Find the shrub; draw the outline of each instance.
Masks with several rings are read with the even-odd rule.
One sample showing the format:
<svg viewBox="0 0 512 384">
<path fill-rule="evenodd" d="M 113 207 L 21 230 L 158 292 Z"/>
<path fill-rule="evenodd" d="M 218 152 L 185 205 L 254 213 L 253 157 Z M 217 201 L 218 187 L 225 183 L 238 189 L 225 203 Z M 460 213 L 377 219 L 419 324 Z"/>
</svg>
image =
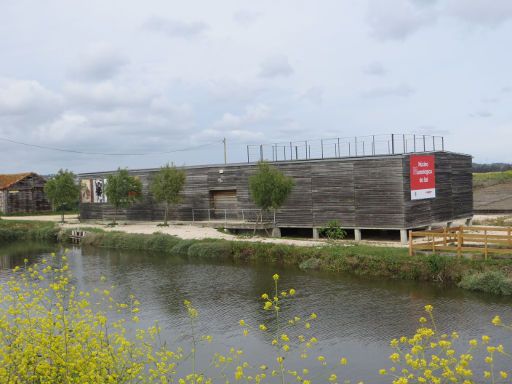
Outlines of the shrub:
<svg viewBox="0 0 512 384">
<path fill-rule="evenodd" d="M 345 230 L 341 227 L 339 222 L 336 220 L 330 220 L 325 227 L 319 229 L 319 235 L 326 238 L 330 240 L 340 240 L 345 238 L 347 234 Z"/>
<path fill-rule="evenodd" d="M 446 269 L 450 261 L 448 257 L 437 254 L 432 254 L 426 257 L 426 262 L 429 267 L 431 273 L 435 280 L 443 280 L 446 273 Z"/>
<path fill-rule="evenodd" d="M 512 279 L 510 278 L 500 271 L 486 271 L 484 272 L 479 272 L 465 275 L 459 283 L 458 286 L 465 289 L 490 293 L 501 295 L 512 295 Z"/>
</svg>

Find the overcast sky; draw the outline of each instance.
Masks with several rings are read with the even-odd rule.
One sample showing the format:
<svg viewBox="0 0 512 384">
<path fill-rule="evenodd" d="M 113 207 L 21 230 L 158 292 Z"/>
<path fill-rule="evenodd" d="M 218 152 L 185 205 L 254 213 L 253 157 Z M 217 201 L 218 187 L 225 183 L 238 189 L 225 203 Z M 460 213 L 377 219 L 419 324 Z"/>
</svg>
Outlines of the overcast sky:
<svg viewBox="0 0 512 384">
<path fill-rule="evenodd" d="M 182 152 L 144 156 L 107 156 L 75 154 L 38 149 L 0 141 L 0 173 L 23 171 L 52 173 L 62 167 L 81 172 L 127 167 L 156 167 L 170 161 L 179 165 L 223 162 L 222 138 L 227 137 L 229 161 L 246 160 L 245 144 L 388 133 L 410 133 L 444 135 L 448 150 L 472 154 L 477 162 L 512 162 L 510 147 L 512 140 L 512 0 L 339 0 L 304 1 L 292 0 L 224 1 L 104 1 L 50 1 L 0 0 L 0 137 L 33 144 L 96 153 L 153 153 L 193 148 Z"/>
</svg>

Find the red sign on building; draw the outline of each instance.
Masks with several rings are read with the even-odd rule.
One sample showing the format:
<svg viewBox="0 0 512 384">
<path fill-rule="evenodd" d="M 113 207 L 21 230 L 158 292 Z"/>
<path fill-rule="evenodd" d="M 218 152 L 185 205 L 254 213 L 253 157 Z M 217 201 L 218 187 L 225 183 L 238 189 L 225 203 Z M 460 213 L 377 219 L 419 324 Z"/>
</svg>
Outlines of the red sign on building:
<svg viewBox="0 0 512 384">
<path fill-rule="evenodd" d="M 410 174 L 411 196 L 411 200 L 416 200 L 434 198 L 436 197 L 435 168 L 435 155 L 410 155 Z"/>
</svg>

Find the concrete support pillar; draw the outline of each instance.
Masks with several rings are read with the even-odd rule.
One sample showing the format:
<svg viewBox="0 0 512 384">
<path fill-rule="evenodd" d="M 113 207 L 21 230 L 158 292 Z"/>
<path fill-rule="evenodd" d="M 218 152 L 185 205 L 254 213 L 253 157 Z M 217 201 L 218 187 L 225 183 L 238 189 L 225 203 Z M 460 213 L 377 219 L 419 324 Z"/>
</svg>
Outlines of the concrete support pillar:
<svg viewBox="0 0 512 384">
<path fill-rule="evenodd" d="M 430 226 L 427 226 L 427 230 L 429 231 L 432 230 L 432 225 L 428 225 Z"/>
<path fill-rule="evenodd" d="M 472 226 L 473 224 L 473 218 L 471 217 L 472 218 L 467 218 L 465 222 L 465 225 L 468 226 Z"/>
<path fill-rule="evenodd" d="M 276 238 L 280 238 L 281 236 L 281 232 L 280 228 L 276 227 L 275 226 L 272 230 L 272 237 Z"/>
<path fill-rule="evenodd" d="M 447 227 L 448 228 L 452 227 L 453 223 L 454 222 L 450 221 L 449 222 L 448 221 L 446 225 Z"/>
<path fill-rule="evenodd" d="M 408 244 L 408 231 L 405 229 L 401 229 L 400 232 L 400 236 L 401 244 L 406 245 Z"/>
<path fill-rule="evenodd" d="M 360 242 L 362 238 L 361 231 L 360 229 L 354 229 L 354 235 L 355 241 Z"/>
<path fill-rule="evenodd" d="M 319 229 L 317 228 L 312 228 L 313 238 L 314 239 L 319 239 Z"/>
</svg>

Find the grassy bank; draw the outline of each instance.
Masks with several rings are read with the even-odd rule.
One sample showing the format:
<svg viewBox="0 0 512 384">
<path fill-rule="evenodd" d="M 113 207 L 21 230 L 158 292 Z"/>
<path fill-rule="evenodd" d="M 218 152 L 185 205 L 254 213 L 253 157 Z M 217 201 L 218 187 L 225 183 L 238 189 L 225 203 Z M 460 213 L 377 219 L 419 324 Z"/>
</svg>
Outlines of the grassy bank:
<svg viewBox="0 0 512 384">
<path fill-rule="evenodd" d="M 88 234 L 82 241 L 82 245 L 108 248 L 145 251 L 176 255 L 193 259 L 230 260 L 236 262 L 276 264 L 306 270 L 318 270 L 348 273 L 368 277 L 425 281 L 456 284 L 465 289 L 488 292 L 493 294 L 512 295 L 512 260 L 499 259 L 486 261 L 435 255 L 420 255 L 409 257 L 406 249 L 346 244 L 341 245 L 299 246 L 249 241 L 232 241 L 212 239 L 198 240 L 184 240 L 174 236 L 156 233 L 149 235 L 106 231 L 88 228 Z M 0 220 L 0 243 L 26 240 L 55 241 L 68 239 L 69 230 L 61 233 L 58 226 L 51 222 Z"/>
<path fill-rule="evenodd" d="M 58 240 L 59 229 L 54 222 L 34 221 L 1 220 L 0 221 L 0 244 L 8 242 L 24 240 L 28 240 L 49 241 L 54 242 Z"/>
<path fill-rule="evenodd" d="M 384 278 L 440 282 L 456 284 L 465 289 L 483 291 L 496 294 L 512 294 L 512 260 L 474 260 L 436 255 L 420 255 L 413 257 L 408 256 L 407 249 L 379 247 L 363 245 L 327 245 L 316 247 L 307 247 L 246 241 L 206 240 L 183 240 L 173 236 L 162 234 L 143 235 L 118 232 L 105 232 L 101 230 L 96 230 L 83 239 L 83 245 L 121 249 L 151 251 L 183 256 L 192 259 L 222 259 L 237 262 L 245 262 L 277 264 L 309 270 L 320 270 L 336 272 L 344 272 L 362 276 Z"/>
<path fill-rule="evenodd" d="M 473 184 L 474 188 L 482 188 L 505 183 L 512 182 L 512 171 L 505 171 L 501 172 L 497 172 L 475 173 L 473 175 Z"/>
</svg>

